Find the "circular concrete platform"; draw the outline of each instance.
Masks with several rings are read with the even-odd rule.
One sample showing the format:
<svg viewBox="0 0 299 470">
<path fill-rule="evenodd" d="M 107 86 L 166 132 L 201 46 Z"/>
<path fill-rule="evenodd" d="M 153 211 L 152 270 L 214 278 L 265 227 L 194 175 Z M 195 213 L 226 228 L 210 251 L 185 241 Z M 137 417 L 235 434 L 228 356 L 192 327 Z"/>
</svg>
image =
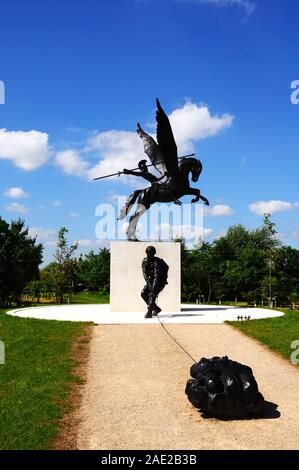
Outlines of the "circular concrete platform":
<svg viewBox="0 0 299 470">
<path fill-rule="evenodd" d="M 12 310 L 7 313 L 11 315 L 24 318 L 30 318 L 50 320 L 67 321 L 92 322 L 95 324 L 156 324 L 159 320 L 164 323 L 197 324 L 219 324 L 228 321 L 237 321 L 237 316 L 250 316 L 251 320 L 283 316 L 283 313 L 271 310 L 259 308 L 246 308 L 210 305 L 200 305 L 182 304 L 181 308 L 181 312 L 161 312 L 158 318 L 148 319 L 144 319 L 145 312 L 110 312 L 110 304 L 84 304 L 80 305 L 44 306 Z"/>
</svg>

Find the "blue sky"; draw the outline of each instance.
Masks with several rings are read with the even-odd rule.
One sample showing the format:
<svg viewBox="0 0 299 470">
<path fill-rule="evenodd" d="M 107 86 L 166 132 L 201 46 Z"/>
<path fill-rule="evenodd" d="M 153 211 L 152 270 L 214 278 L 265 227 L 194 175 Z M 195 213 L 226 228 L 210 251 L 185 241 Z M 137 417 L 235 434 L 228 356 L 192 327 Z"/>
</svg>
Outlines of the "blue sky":
<svg viewBox="0 0 299 470">
<path fill-rule="evenodd" d="M 129 195 L 136 181 L 128 178 L 93 182 L 92 177 L 117 168 L 136 164 L 143 155 L 142 146 L 135 134 L 136 122 L 140 121 L 148 131 L 153 131 L 156 95 L 171 118 L 180 153 L 194 149 L 205 167 L 198 186 L 211 202 L 211 211 L 205 215 L 204 224 L 208 241 L 224 232 L 230 225 L 240 222 L 250 227 L 259 226 L 264 210 L 272 211 L 282 242 L 299 247 L 298 143 L 299 106 L 291 103 L 291 83 L 299 78 L 298 45 L 298 20 L 299 6 L 297 0 L 104 0 L 46 0 L 42 2 L 9 0 L 1 3 L 0 54 L 0 79 L 5 85 L 5 104 L 0 106 L 0 215 L 9 221 L 20 216 L 45 244 L 45 261 L 50 261 L 57 230 L 62 226 L 68 227 L 70 240 L 80 240 L 82 250 L 97 249 L 95 227 L 98 220 L 94 213 L 98 204 L 113 202 L 118 195 Z"/>
</svg>

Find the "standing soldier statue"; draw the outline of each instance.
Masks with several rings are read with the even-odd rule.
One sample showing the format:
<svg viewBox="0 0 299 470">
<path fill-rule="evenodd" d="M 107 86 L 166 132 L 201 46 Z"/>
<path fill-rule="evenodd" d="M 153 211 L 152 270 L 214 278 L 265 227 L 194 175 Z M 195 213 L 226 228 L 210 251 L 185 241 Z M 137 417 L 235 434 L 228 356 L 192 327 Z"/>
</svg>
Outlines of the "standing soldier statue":
<svg viewBox="0 0 299 470">
<path fill-rule="evenodd" d="M 164 260 L 155 256 L 157 250 L 152 246 L 148 246 L 146 249 L 146 253 L 147 257 L 143 259 L 142 264 L 142 268 L 143 274 L 146 284 L 141 293 L 142 298 L 147 303 L 148 309 L 145 318 L 152 318 L 152 316 L 157 316 L 161 309 L 157 306 L 156 301 L 159 294 L 164 288 L 167 283 L 168 273 L 169 266 L 167 264 Z"/>
</svg>

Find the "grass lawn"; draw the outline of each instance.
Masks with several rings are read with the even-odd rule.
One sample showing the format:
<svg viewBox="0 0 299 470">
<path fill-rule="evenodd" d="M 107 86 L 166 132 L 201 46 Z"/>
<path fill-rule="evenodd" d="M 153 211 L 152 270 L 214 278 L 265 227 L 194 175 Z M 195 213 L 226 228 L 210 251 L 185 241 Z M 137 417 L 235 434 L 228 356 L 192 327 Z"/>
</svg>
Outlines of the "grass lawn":
<svg viewBox="0 0 299 470">
<path fill-rule="evenodd" d="M 82 304 L 86 303 L 91 304 L 105 303 L 109 303 L 109 295 L 107 294 L 103 294 L 96 292 L 80 292 L 72 296 L 72 303 L 77 303 Z"/>
<path fill-rule="evenodd" d="M 290 356 L 293 351 L 290 346 L 294 340 L 299 340 L 299 311 L 290 311 L 286 309 L 278 309 L 285 312 L 285 316 L 277 318 L 273 318 L 257 320 L 252 320 L 249 322 L 226 322 L 237 328 L 244 333 L 256 339 L 267 346 L 271 349 L 277 352 L 290 361 Z"/>
<path fill-rule="evenodd" d="M 76 294 L 72 295 L 71 304 L 104 304 L 109 303 L 109 294 L 102 294 L 98 292 L 91 292 L 80 292 Z M 45 299 L 41 298 L 39 303 L 37 303 L 36 299 L 29 299 L 29 306 L 44 306 L 59 305 L 53 300 Z M 64 304 L 67 304 L 67 294 L 64 297 Z"/>
<path fill-rule="evenodd" d="M 72 348 L 74 341 L 80 338 L 79 342 L 86 343 L 87 339 L 84 335 L 87 324 L 72 322 L 60 322 L 10 317 L 0 310 L 0 339 L 5 343 L 5 365 L 0 365 L 0 449 L 44 449 L 51 448 L 51 444 L 57 435 L 59 421 L 62 416 L 70 407 L 68 399 L 70 384 L 80 380 L 80 379 L 71 374 L 77 364 Z"/>
</svg>

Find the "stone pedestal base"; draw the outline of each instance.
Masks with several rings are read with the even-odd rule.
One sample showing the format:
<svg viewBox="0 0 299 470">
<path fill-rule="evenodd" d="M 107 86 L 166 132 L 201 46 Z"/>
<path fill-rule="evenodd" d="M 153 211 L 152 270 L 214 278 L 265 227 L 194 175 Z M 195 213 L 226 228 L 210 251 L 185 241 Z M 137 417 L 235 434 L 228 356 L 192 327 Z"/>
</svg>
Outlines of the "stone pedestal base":
<svg viewBox="0 0 299 470">
<path fill-rule="evenodd" d="M 179 312 L 181 308 L 181 272 L 180 243 L 176 242 L 111 242 L 110 288 L 110 307 L 113 312 L 121 311 L 128 312 L 142 311 L 146 312 L 147 307 L 140 295 L 142 289 L 146 283 L 143 277 L 141 263 L 146 256 L 145 251 L 147 246 L 151 245 L 155 247 L 157 252 L 156 256 L 165 260 L 169 267 L 168 278 L 168 283 L 158 297 L 157 303 L 162 310 L 166 312 Z"/>
</svg>

